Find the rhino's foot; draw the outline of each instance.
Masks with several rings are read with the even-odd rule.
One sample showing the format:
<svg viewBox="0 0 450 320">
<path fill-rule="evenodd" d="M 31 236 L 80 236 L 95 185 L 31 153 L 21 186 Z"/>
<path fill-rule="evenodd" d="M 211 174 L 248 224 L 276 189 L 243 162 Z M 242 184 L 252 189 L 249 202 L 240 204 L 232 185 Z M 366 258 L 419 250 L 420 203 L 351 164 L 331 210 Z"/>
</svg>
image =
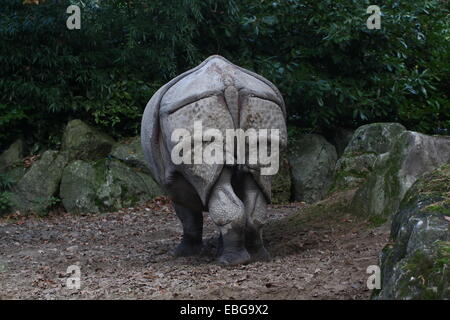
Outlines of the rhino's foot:
<svg viewBox="0 0 450 320">
<path fill-rule="evenodd" d="M 268 261 L 272 258 L 269 253 L 266 249 L 263 244 L 262 234 L 262 230 L 261 226 L 256 226 L 253 224 L 248 224 L 247 227 L 246 232 L 245 245 L 247 249 L 251 256 L 252 261 Z"/>
<path fill-rule="evenodd" d="M 201 253 L 203 248 L 203 244 L 201 243 L 191 243 L 182 241 L 177 247 L 173 249 L 171 253 L 175 257 L 185 257 L 197 255 Z"/>
<path fill-rule="evenodd" d="M 251 261 L 251 257 L 246 249 L 244 249 L 237 251 L 225 252 L 219 257 L 217 261 L 220 265 L 225 266 L 232 266 L 236 265 L 249 263 Z"/>
<path fill-rule="evenodd" d="M 249 250 L 250 255 L 251 257 L 251 261 L 269 261 L 271 260 L 271 256 L 269 252 L 266 250 L 264 246 L 261 246 L 261 247 L 255 250 Z"/>
</svg>

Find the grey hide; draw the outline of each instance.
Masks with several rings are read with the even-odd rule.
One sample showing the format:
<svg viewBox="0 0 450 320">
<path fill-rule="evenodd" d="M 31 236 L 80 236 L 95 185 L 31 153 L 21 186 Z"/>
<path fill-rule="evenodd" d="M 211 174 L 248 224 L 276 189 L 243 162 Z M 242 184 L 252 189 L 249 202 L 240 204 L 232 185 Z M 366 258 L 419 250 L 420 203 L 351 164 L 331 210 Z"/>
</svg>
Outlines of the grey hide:
<svg viewBox="0 0 450 320">
<path fill-rule="evenodd" d="M 269 256 L 262 244 L 261 228 L 266 216 L 266 205 L 271 201 L 271 175 L 260 175 L 260 166 L 247 164 L 241 165 L 205 164 L 174 164 L 171 159 L 171 151 L 177 143 L 171 141 L 172 132 L 178 128 L 186 128 L 192 135 L 194 121 L 202 121 L 204 131 L 210 128 L 218 129 L 225 138 L 225 129 L 280 129 L 280 150 L 285 148 L 287 141 L 285 105 L 281 94 L 271 82 L 261 76 L 233 64 L 221 56 L 214 55 L 208 58 L 196 67 L 178 76 L 159 89 L 149 101 L 143 115 L 141 131 L 141 141 L 146 162 L 153 177 L 173 201 L 176 212 L 183 225 L 183 241 L 174 251 L 175 256 L 191 255 L 200 252 L 202 241 L 202 211 L 209 211 L 211 218 L 218 226 L 221 234 L 219 250 L 219 263 L 226 265 L 244 263 L 257 259 L 264 259 Z M 203 147 L 213 142 L 203 142 Z"/>
</svg>

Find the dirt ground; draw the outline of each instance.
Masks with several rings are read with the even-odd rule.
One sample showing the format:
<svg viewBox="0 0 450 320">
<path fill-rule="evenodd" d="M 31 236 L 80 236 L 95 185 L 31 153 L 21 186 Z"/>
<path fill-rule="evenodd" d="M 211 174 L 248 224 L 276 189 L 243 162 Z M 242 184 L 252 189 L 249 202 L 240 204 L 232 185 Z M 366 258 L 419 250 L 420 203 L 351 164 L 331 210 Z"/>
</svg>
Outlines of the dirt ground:
<svg viewBox="0 0 450 320">
<path fill-rule="evenodd" d="M 266 245 L 274 259 L 269 262 L 258 262 L 236 267 L 224 268 L 215 264 L 217 229 L 205 213 L 205 251 L 200 257 L 174 258 L 168 253 L 178 242 L 181 236 L 181 226 L 169 203 L 162 198 L 140 207 L 126 209 L 113 213 L 89 215 L 52 214 L 44 218 L 33 216 L 25 217 L 14 215 L 0 219 L 0 299 L 369 299 L 371 292 L 366 286 L 368 265 L 377 264 L 378 254 L 388 240 L 388 225 L 374 227 L 363 221 L 353 221 L 351 217 L 325 205 L 322 211 L 321 204 L 310 206 L 298 203 L 282 206 L 270 206 L 270 218 L 265 231 Z M 81 272 L 81 286 L 79 290 L 66 288 L 67 268 L 71 265 L 79 265 Z"/>
</svg>

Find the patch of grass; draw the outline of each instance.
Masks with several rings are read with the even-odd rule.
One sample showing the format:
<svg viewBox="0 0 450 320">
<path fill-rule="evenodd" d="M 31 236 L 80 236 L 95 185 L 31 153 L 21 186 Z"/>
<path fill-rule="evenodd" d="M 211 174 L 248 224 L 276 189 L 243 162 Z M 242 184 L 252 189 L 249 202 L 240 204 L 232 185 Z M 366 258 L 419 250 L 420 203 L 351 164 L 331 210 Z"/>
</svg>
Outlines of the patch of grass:
<svg viewBox="0 0 450 320">
<path fill-rule="evenodd" d="M 425 212 L 438 213 L 440 213 L 444 215 L 450 216 L 450 200 L 442 200 L 444 201 L 437 202 L 430 205 L 425 208 L 424 209 Z"/>
<path fill-rule="evenodd" d="M 387 218 L 382 216 L 376 215 L 377 216 L 373 216 L 368 219 L 369 223 L 370 223 L 370 227 L 371 227 L 375 228 L 380 226 L 384 224 L 388 220 Z"/>
<path fill-rule="evenodd" d="M 48 198 L 46 197 L 41 197 L 36 199 L 36 203 L 38 204 L 38 208 L 35 212 L 37 216 L 42 217 L 47 216 L 50 211 L 51 210 L 55 208 L 61 203 L 61 199 L 57 197 L 52 196 Z"/>
<path fill-rule="evenodd" d="M 450 242 L 440 242 L 436 245 L 438 245 L 438 250 L 436 262 L 438 268 L 448 268 L 450 264 Z"/>
<path fill-rule="evenodd" d="M 450 298 L 450 290 L 449 286 L 450 272 L 449 266 L 450 260 L 450 242 L 441 241 L 436 243 L 432 254 L 419 251 L 415 252 L 407 261 L 402 268 L 406 273 L 402 278 L 400 284 L 402 288 L 401 293 L 402 297 L 408 297 L 412 294 L 416 294 L 412 299 L 446 299 Z"/>
<path fill-rule="evenodd" d="M 439 213 L 445 215 L 450 216 L 450 164 L 446 164 L 427 174 L 416 183 L 406 194 L 403 200 L 403 204 L 406 206 L 411 204 L 412 205 L 418 201 L 425 202 L 429 204 L 420 210 L 423 212 L 427 213 Z"/>
<path fill-rule="evenodd" d="M 421 191 L 428 193 L 438 193 L 445 194 L 449 197 L 450 189 L 450 163 L 442 166 L 430 173 L 421 186 Z"/>
<path fill-rule="evenodd" d="M 7 191 L 3 191 L 5 192 L 0 192 L 0 214 L 2 214 L 6 213 L 10 210 L 11 206 L 11 204 L 10 199 L 11 193 Z"/>
</svg>

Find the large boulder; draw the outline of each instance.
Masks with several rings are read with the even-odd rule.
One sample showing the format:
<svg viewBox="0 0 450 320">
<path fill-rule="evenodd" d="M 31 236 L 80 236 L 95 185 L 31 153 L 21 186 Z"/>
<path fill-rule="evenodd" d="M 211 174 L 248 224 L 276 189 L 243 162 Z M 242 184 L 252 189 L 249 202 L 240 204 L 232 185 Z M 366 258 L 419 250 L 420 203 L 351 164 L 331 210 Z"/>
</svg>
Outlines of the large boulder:
<svg viewBox="0 0 450 320">
<path fill-rule="evenodd" d="M 6 150 L 0 155 L 0 173 L 2 173 L 22 162 L 23 154 L 23 144 L 22 140 L 18 139 Z"/>
<path fill-rule="evenodd" d="M 450 299 L 450 168 L 450 164 L 446 164 L 421 178 L 412 186 L 405 196 L 398 211 L 394 216 L 391 229 L 391 243 L 384 248 L 380 257 L 381 275 L 381 290 L 373 296 L 378 299 Z"/>
<path fill-rule="evenodd" d="M 150 176 L 132 168 L 128 167 L 119 161 L 111 161 L 105 160 L 106 166 L 106 171 L 100 171 L 100 173 L 104 173 L 101 185 L 97 192 L 98 199 L 105 210 L 117 209 L 130 206 L 139 202 L 148 201 L 157 196 L 161 196 L 162 192 L 158 186 Z"/>
<path fill-rule="evenodd" d="M 336 165 L 335 176 L 332 190 L 355 189 L 364 183 L 372 170 L 378 158 L 383 154 L 389 151 L 400 134 L 407 130 L 403 126 L 397 123 L 374 123 L 359 127 L 355 132 L 345 150 L 341 158 L 337 161 Z"/>
<path fill-rule="evenodd" d="M 110 155 L 115 158 L 120 160 L 128 165 L 132 167 L 138 168 L 146 172 L 149 172 L 145 162 L 144 156 L 141 144 L 141 140 L 140 136 L 135 136 L 137 137 L 128 138 L 115 144 L 111 151 Z"/>
<path fill-rule="evenodd" d="M 316 134 L 305 134 L 298 137 L 289 147 L 288 159 L 291 166 L 291 170 L 293 189 L 293 195 L 295 200 L 311 203 L 318 201 L 324 198 L 328 191 L 331 185 L 334 173 L 334 169 L 337 159 L 335 147 L 328 142 L 324 137 Z"/>
<path fill-rule="evenodd" d="M 72 120 L 67 125 L 64 132 L 62 140 L 62 150 L 67 152 L 70 160 L 78 159 L 83 160 L 97 160 L 107 156 L 110 152 L 115 142 L 112 138 L 105 134 L 100 132 L 86 124 L 80 120 Z"/>
<path fill-rule="evenodd" d="M 68 161 L 68 157 L 66 153 L 49 150 L 43 153 L 40 159 L 34 162 L 30 168 L 12 189 L 12 193 L 10 200 L 13 208 L 25 212 L 33 211 L 34 212 L 39 212 L 46 209 L 52 203 L 53 199 L 57 194 L 63 170 Z"/>
<path fill-rule="evenodd" d="M 60 195 L 63 205 L 68 212 L 79 213 L 96 213 L 100 211 L 98 205 L 96 192 L 100 183 L 97 173 L 93 165 L 82 160 L 76 160 L 69 164 L 64 170 L 60 187 Z"/>
<path fill-rule="evenodd" d="M 102 159 L 94 163 L 90 163 L 82 160 L 75 161 L 69 164 L 64 170 L 60 188 L 60 194 L 64 207 L 68 212 L 77 213 L 88 213 L 112 211 L 131 206 L 137 203 L 150 200 L 156 196 L 161 195 L 162 192 L 150 176 L 134 168 L 129 167 L 120 161 L 116 160 Z"/>
<path fill-rule="evenodd" d="M 410 131 L 404 131 L 396 140 L 390 151 L 379 156 L 370 175 L 368 177 L 366 183 L 357 190 L 351 204 L 351 211 L 359 215 L 370 217 L 377 216 L 389 217 L 396 212 L 406 192 L 419 177 L 425 173 L 429 172 L 441 165 L 450 161 L 450 138 L 430 136 Z"/>
</svg>

